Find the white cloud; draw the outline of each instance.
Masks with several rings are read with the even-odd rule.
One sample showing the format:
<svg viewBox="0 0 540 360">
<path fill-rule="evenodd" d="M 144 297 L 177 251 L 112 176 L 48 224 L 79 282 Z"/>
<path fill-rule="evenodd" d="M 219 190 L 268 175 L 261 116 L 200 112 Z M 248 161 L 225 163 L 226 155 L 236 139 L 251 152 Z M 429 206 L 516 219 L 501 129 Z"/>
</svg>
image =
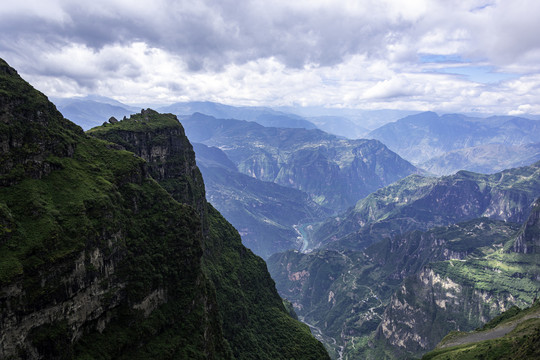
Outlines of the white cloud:
<svg viewBox="0 0 540 360">
<path fill-rule="evenodd" d="M 402 1 L 398 0 L 294 1 L 247 1 L 159 0 L 155 1 L 101 0 L 82 2 L 63 0 L 31 1 L 10 1 L 0 9 L 0 55 L 42 91 L 53 96 L 97 93 L 126 102 L 170 102 L 182 100 L 208 100 L 247 105 L 286 105 L 293 104 L 380 108 L 427 109 L 449 111 L 467 111 L 476 110 L 507 113 L 539 108 L 540 38 L 536 36 L 540 28 L 536 14 L 540 14 L 540 2 L 532 0 L 500 1 Z M 482 77 L 439 73 L 452 66 L 461 68 L 461 73 L 481 68 L 514 75 L 510 81 L 503 76 L 491 77 L 499 82 L 482 83 Z M 441 60 L 425 61 L 436 54 Z"/>
</svg>

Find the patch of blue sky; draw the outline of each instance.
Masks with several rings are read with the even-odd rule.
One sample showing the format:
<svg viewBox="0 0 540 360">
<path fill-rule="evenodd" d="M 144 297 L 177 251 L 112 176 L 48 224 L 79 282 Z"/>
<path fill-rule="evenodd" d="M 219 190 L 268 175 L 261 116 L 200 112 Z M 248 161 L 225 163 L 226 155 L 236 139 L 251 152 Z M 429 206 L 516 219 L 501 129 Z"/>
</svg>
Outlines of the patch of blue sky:
<svg viewBox="0 0 540 360">
<path fill-rule="evenodd" d="M 486 84 L 492 84 L 518 77 L 516 74 L 497 72 L 493 66 L 458 66 L 452 67 L 441 68 L 434 71 L 436 72 L 449 74 L 453 74 L 464 77 L 469 80 L 474 82 Z"/>
<path fill-rule="evenodd" d="M 420 54 L 420 59 L 419 59 L 421 63 L 466 63 L 467 61 L 463 59 L 460 55 L 454 54 L 449 55 L 427 54 Z"/>
</svg>

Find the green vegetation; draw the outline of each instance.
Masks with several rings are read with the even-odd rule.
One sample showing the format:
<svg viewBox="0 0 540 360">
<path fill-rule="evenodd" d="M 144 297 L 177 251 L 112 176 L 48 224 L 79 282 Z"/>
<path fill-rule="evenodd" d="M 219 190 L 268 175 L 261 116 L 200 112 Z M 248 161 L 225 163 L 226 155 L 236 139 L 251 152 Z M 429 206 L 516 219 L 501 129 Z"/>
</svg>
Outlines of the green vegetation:
<svg viewBox="0 0 540 360">
<path fill-rule="evenodd" d="M 4 150 L 2 156 L 0 200 L 0 285 L 3 294 L 0 300 L 2 337 L 0 357 L 27 357 L 36 354 L 48 358 L 111 359 L 259 359 L 265 353 L 268 359 L 327 359 L 323 346 L 314 339 L 307 328 L 289 315 L 277 293 L 263 261 L 244 247 L 237 232 L 204 199 L 204 186 L 196 165 L 192 149 L 176 119 L 150 111 L 131 117 L 137 124 L 129 124 L 123 134 L 140 134 L 165 151 L 160 163 L 151 158 L 147 161 L 109 142 L 90 137 L 63 118 L 45 98 L 30 87 L 4 61 L 0 65 L 0 74 L 11 87 L 2 87 L 0 94 L 1 139 Z M 104 128 L 119 129 L 125 126 L 121 122 Z M 110 132 L 94 129 L 93 134 Z"/>
<path fill-rule="evenodd" d="M 479 330 L 471 333 L 464 333 L 450 334 L 442 340 L 436 349 L 423 356 L 421 360 L 468 359 L 536 359 L 540 356 L 540 303 L 536 302 L 533 306 L 524 310 L 514 307 L 495 318 Z M 494 337 L 490 335 L 490 330 L 497 329 L 504 334 Z M 460 342 L 460 345 L 452 345 Z"/>
</svg>

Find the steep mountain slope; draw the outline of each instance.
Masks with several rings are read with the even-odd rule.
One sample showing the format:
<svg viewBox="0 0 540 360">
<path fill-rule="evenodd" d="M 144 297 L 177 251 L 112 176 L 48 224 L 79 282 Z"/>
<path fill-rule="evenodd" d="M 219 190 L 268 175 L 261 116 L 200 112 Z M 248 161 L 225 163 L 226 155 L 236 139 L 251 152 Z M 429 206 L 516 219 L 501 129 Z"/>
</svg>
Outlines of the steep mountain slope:
<svg viewBox="0 0 540 360">
<path fill-rule="evenodd" d="M 513 307 L 495 318 L 481 328 L 471 333 L 453 332 L 444 338 L 434 351 L 430 352 L 422 357 L 423 360 L 438 359 L 473 359 L 477 358 L 496 359 L 538 359 L 540 355 L 540 302 L 536 301 L 531 307 L 523 310 L 517 307 Z"/>
<path fill-rule="evenodd" d="M 410 275 L 419 273 L 429 263 L 453 259 L 462 260 L 494 252 L 511 239 L 519 230 L 519 226 L 506 222 L 490 220 L 484 218 L 445 227 L 435 228 L 426 232 L 417 231 L 385 240 L 368 248 L 364 252 L 352 251 L 338 251 L 320 250 L 305 254 L 294 252 L 273 255 L 268 261 L 268 266 L 280 294 L 292 302 L 299 316 L 322 332 L 321 340 L 329 347 L 338 350 L 341 346 L 345 355 L 354 358 L 377 358 L 391 357 L 392 352 L 386 347 L 379 346 L 375 336 L 386 309 L 394 293 Z"/>
<path fill-rule="evenodd" d="M 450 151 L 488 144 L 499 144 L 515 146 L 538 142 L 540 135 L 540 121 L 508 116 L 491 117 L 485 119 L 468 117 L 458 114 L 449 114 L 440 116 L 432 112 L 425 112 L 419 114 L 408 116 L 393 123 L 386 124 L 370 133 L 367 137 L 379 140 L 401 156 L 415 164 L 419 164 Z"/>
<path fill-rule="evenodd" d="M 146 160 L 151 174 L 173 197 L 191 204 L 201 215 L 204 225 L 208 216 L 209 229 L 203 228 L 203 232 L 209 234 L 202 260 L 209 271 L 209 275 L 217 290 L 217 298 L 223 320 L 224 336 L 230 342 L 235 358 L 258 358 L 262 356 L 269 358 L 323 355 L 323 350 L 310 340 L 308 332 L 281 310 L 284 310 L 282 302 L 275 292 L 274 284 L 266 271 L 264 262 L 242 246 L 238 233 L 224 218 L 205 202 L 204 191 L 200 186 L 202 178 L 195 164 L 195 155 L 182 127 L 175 116 L 171 114 L 161 114 L 149 109 L 132 116 L 128 119 L 92 129 L 89 133 L 100 138 L 125 146 Z M 298 337 L 296 341 L 290 341 L 296 332 Z M 303 353 L 302 346 L 306 347 L 307 352 Z M 280 329 L 278 334 L 274 329 Z"/>
<path fill-rule="evenodd" d="M 491 175 L 485 175 L 462 171 L 450 176 L 435 178 L 413 175 L 375 192 L 358 202 L 355 207 L 340 216 L 330 219 L 320 226 L 312 236 L 312 243 L 334 248 L 362 249 L 383 238 L 417 229 L 425 230 L 435 226 L 450 224 L 480 217 L 486 217 L 514 222 L 523 222 L 527 217 L 532 203 L 540 194 L 540 161 L 530 166 L 507 170 Z"/>
<path fill-rule="evenodd" d="M 461 170 L 465 170 L 482 173 L 492 173 L 501 171 L 506 169 L 523 166 L 540 161 L 540 143 L 535 143 L 516 146 L 512 146 L 500 144 L 490 144 L 456 150 L 452 151 L 431 159 L 419 165 L 423 169 L 431 173 L 439 175 L 449 175 Z"/>
<path fill-rule="evenodd" d="M 306 192 L 320 205 L 336 210 L 343 209 L 354 204 L 357 200 L 375 190 L 417 171 L 412 165 L 402 159 L 379 142 L 372 140 L 347 140 L 316 130 L 268 128 L 252 122 L 218 119 L 200 114 L 182 118 L 187 134 L 193 141 L 220 148 L 239 169 L 243 173 L 264 181 L 274 182 L 280 185 L 294 188 Z"/>
<path fill-rule="evenodd" d="M 394 294 L 379 326 L 377 338 L 385 344 L 393 348 L 394 353 L 417 355 L 435 347 L 445 334 L 452 330 L 469 331 L 479 326 L 514 305 L 522 307 L 532 304 L 540 285 L 540 258 L 537 252 L 538 235 L 540 226 L 540 201 L 537 201 L 534 209 L 517 236 L 512 238 L 497 249 L 463 259 L 439 261 L 426 266 L 414 276 L 406 279 L 401 288 Z"/>
<path fill-rule="evenodd" d="M 239 230 L 244 245 L 263 258 L 267 258 L 273 253 L 300 248 L 302 244 L 295 229 L 296 224 L 321 220 L 332 214 L 329 210 L 321 207 L 312 201 L 307 194 L 302 191 L 259 180 L 241 173 L 236 168 L 223 152 L 215 147 L 211 148 L 195 142 L 194 147 L 198 166 L 201 170 L 206 184 L 207 198 L 234 227 Z"/>
<path fill-rule="evenodd" d="M 148 149 L 146 161 L 116 145 L 85 135 L 79 127 L 66 120 L 46 98 L 26 83 L 4 62 L 0 60 L 0 143 L 3 151 L 0 166 L 0 298 L 0 358 L 94 358 L 98 359 L 145 358 L 223 359 L 284 358 L 327 358 L 323 347 L 313 339 L 307 327 L 289 317 L 262 260 L 243 247 L 236 231 L 204 199 L 204 187 L 196 166 L 193 152 L 178 121 L 174 132 L 170 117 L 150 118 L 148 111 L 116 125 L 117 130 L 125 126 L 131 129 L 126 134 L 141 141 L 135 149 L 142 154 Z"/>
<path fill-rule="evenodd" d="M 268 127 L 293 128 L 315 129 L 316 127 L 313 123 L 300 116 L 289 113 L 278 111 L 265 107 L 237 107 L 211 102 L 198 102 L 181 102 L 172 104 L 158 109 L 161 112 L 172 113 L 179 116 L 184 115 L 190 115 L 194 113 L 201 113 L 218 118 L 252 121 Z"/>
</svg>

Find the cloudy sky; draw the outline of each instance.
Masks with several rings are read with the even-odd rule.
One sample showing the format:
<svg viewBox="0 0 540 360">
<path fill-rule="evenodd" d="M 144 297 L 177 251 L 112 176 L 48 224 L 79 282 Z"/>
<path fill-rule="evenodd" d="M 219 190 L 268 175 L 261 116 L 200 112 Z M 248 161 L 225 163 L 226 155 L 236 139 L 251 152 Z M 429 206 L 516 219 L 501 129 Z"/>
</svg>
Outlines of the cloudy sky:
<svg viewBox="0 0 540 360">
<path fill-rule="evenodd" d="M 59 97 L 99 94 L 127 103 L 167 104 L 179 101 L 206 100 L 235 105 L 291 105 L 383 109 L 434 110 L 441 112 L 481 112 L 505 114 L 540 113 L 540 1 L 536 0 L 280 0 L 91 0 L 3 0 L 0 9 L 0 56 L 19 71 L 23 77 L 48 96 Z"/>
</svg>

